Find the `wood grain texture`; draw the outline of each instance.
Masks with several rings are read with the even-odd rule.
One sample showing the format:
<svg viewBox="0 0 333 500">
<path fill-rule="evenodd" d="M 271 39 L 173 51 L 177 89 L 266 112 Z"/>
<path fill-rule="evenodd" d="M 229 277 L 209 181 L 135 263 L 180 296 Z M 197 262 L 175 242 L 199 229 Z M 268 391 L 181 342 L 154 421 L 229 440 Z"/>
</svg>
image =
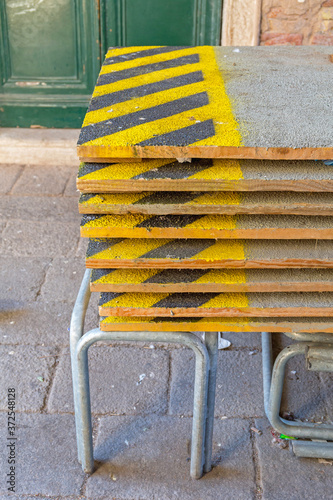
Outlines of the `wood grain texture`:
<svg viewBox="0 0 333 500">
<path fill-rule="evenodd" d="M 187 194 L 183 192 L 143 192 L 133 196 L 128 193 L 112 194 L 108 193 L 96 194 L 82 194 L 79 203 L 79 213 L 84 214 L 127 214 L 132 213 L 156 215 L 181 214 L 223 214 L 227 215 L 246 214 L 272 214 L 333 216 L 333 193 L 318 193 L 273 192 L 269 193 L 261 192 L 250 192 L 246 193 L 238 192 L 191 192 Z"/>
</svg>

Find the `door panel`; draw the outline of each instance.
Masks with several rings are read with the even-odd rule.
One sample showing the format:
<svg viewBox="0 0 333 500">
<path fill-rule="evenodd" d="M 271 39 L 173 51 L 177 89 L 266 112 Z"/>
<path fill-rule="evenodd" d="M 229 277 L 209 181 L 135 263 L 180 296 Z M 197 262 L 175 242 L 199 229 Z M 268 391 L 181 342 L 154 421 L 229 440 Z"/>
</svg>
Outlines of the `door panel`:
<svg viewBox="0 0 333 500">
<path fill-rule="evenodd" d="M 143 1 L 133 0 L 101 0 L 101 18 L 102 50 L 104 54 L 109 46 L 150 45 L 220 45 L 220 32 L 222 12 L 222 0 L 147 0 Z"/>
<path fill-rule="evenodd" d="M 26 126 L 37 125 L 49 127 L 80 127 L 89 101 L 100 66 L 100 52 L 97 1 L 84 0 L 12 0 L 0 0 L 1 31 L 0 36 L 0 53 L 2 57 L 0 63 L 0 126 Z"/>
</svg>

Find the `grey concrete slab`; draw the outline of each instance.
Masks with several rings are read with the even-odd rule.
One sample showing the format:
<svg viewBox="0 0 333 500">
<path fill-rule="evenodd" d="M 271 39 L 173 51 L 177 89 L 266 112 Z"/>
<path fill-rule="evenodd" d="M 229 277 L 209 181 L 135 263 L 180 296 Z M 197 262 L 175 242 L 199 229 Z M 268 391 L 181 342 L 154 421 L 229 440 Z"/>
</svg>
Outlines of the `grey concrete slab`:
<svg viewBox="0 0 333 500">
<path fill-rule="evenodd" d="M 261 355 L 257 354 L 250 355 L 249 352 L 239 351 L 220 351 L 218 361 L 215 416 L 246 417 L 263 416 L 264 408 L 262 392 Z M 170 394 L 170 414 L 192 415 L 193 398 L 194 356 L 187 348 L 172 351 Z"/>
<path fill-rule="evenodd" d="M 12 193 L 18 195 L 49 195 L 53 196 L 62 194 L 65 188 L 71 173 L 70 167 L 66 167 L 58 166 L 56 175 L 54 175 L 55 167 L 45 165 L 43 169 L 42 167 L 33 165 L 25 168 L 12 190 Z"/>
<path fill-rule="evenodd" d="M 8 223 L 4 230 L 0 250 L 3 255 L 49 257 L 73 255 L 77 248 L 79 240 L 79 228 L 77 224 L 73 222 L 65 224 L 61 222 L 27 221 L 21 221 L 15 220 Z"/>
<path fill-rule="evenodd" d="M 9 193 L 15 183 L 19 177 L 23 170 L 23 166 L 21 165 L 4 164 L 0 164 L 0 176 L 1 180 L 0 187 L 0 194 L 4 194 Z"/>
<path fill-rule="evenodd" d="M 74 258 L 70 257 L 66 258 L 62 257 L 56 258 L 51 261 L 51 263 L 46 274 L 46 278 L 41 290 L 41 299 L 47 301 L 72 301 L 76 296 L 78 292 L 85 270 L 84 262 L 82 258 Z"/>
<path fill-rule="evenodd" d="M 69 346 L 69 330 L 71 315 L 75 297 L 72 297 L 71 302 L 50 302 L 39 301 L 29 304 L 17 304 L 11 308 L 6 307 L 4 310 L 0 311 L 0 343 L 9 344 L 20 344 L 60 346 Z M 97 307 L 98 299 L 97 294 L 93 294 L 86 316 L 85 327 L 85 331 L 98 327 L 98 318 Z"/>
<path fill-rule="evenodd" d="M 13 220 L 13 219 L 42 221 L 46 219 L 61 221 L 74 221 L 79 225 L 82 217 L 78 213 L 78 202 L 76 198 L 59 196 L 55 197 L 39 196 L 20 196 L 8 195 L 0 198 L 0 217 L 4 220 Z"/>
<path fill-rule="evenodd" d="M 256 420 L 255 426 L 264 433 L 260 436 L 255 433 L 255 440 L 258 456 L 260 468 L 261 484 L 263 492 L 263 500 L 293 500 L 308 499 L 315 500 L 332 499 L 333 483 L 332 466 L 329 464 L 323 464 L 319 463 L 318 459 L 302 458 L 298 458 L 292 455 L 288 449 L 282 449 L 277 445 L 272 443 L 272 436 L 270 432 L 270 425 L 266 419 Z"/>
<path fill-rule="evenodd" d="M 254 474 L 248 421 L 234 419 L 225 421 L 217 421 L 214 430 L 213 462 L 215 466 L 211 472 L 197 481 L 190 478 L 189 473 L 190 465 L 189 461 L 191 429 L 192 419 L 166 416 L 162 417 L 152 416 L 148 417 L 105 417 L 101 419 L 95 452 L 95 457 L 99 464 L 97 471 L 88 479 L 85 495 L 89 498 L 110 498 L 138 500 L 149 500 L 153 499 L 166 500 L 180 499 L 185 500 L 225 500 L 248 500 L 254 497 Z"/>
<path fill-rule="evenodd" d="M 56 361 L 56 357 L 57 351 L 53 348 L 48 348 L 40 346 L 36 347 L 27 345 L 11 346 L 0 345 L 0 358 L 1 362 L 0 383 L 0 410 L 7 410 L 7 391 L 9 387 L 15 388 L 17 405 L 15 410 L 22 411 L 38 411 L 42 409 L 52 374 L 52 369 Z"/>
<path fill-rule="evenodd" d="M 17 413 L 16 417 L 17 421 L 16 464 L 16 495 L 35 495 L 39 498 L 50 497 L 60 499 L 71 495 L 78 499 L 80 495 L 80 490 L 84 480 L 84 475 L 76 457 L 76 450 L 74 417 L 69 415 L 26 414 Z M 0 482 L 0 492 L 1 498 L 8 493 L 4 475 L 8 470 L 7 453 L 0 453 L 0 460 L 2 475 Z M 6 414 L 0 415 L 1 425 L 0 431 L 1 435 L 1 442 L 5 443 L 7 438 Z"/>
<path fill-rule="evenodd" d="M 169 368 L 168 354 L 165 350 L 122 346 L 110 347 L 102 347 L 96 346 L 89 349 L 89 359 L 92 412 L 102 414 L 138 414 L 155 412 L 163 415 L 167 409 L 167 397 Z M 61 357 L 55 375 L 48 403 L 48 411 L 53 412 L 74 412 L 73 404 L 71 375 L 69 351 L 66 350 Z"/>
<path fill-rule="evenodd" d="M 1 284 L 0 295 L 0 309 L 6 308 L 12 304 L 34 301 L 41 288 L 41 286 L 45 278 L 46 270 L 50 263 L 51 259 L 41 258 L 27 258 L 8 256 L 2 256 L 0 263 Z"/>
</svg>

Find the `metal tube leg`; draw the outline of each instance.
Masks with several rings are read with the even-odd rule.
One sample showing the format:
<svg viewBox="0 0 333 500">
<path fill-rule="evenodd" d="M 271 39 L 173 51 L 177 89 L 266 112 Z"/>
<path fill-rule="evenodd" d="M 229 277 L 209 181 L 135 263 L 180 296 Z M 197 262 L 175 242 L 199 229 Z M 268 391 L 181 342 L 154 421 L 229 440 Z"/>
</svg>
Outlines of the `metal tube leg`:
<svg viewBox="0 0 333 500">
<path fill-rule="evenodd" d="M 83 334 L 85 316 L 91 294 L 89 285 L 90 281 L 91 270 L 86 269 L 72 313 L 70 328 L 70 346 L 71 358 L 72 378 L 74 402 L 75 414 L 76 436 L 77 442 L 78 460 L 81 464 L 81 443 L 79 437 L 79 432 L 78 430 L 80 418 L 78 400 L 78 391 L 77 372 L 75 351 L 78 342 Z"/>
<path fill-rule="evenodd" d="M 82 466 L 85 473 L 92 473 L 94 469 L 93 451 L 92 432 L 91 406 L 90 401 L 89 373 L 88 364 L 88 348 L 84 347 L 83 349 L 77 349 L 77 381 L 78 385 L 77 389 L 79 416 L 80 416 L 78 424 L 78 439 L 80 443 Z"/>
<path fill-rule="evenodd" d="M 191 467 L 190 472 L 192 478 L 199 479 L 203 474 L 205 430 L 207 403 L 207 392 L 209 365 L 209 358 L 206 347 L 195 335 L 190 333 L 168 332 L 103 332 L 98 329 L 94 329 L 84 335 L 77 344 L 76 352 L 78 379 L 78 408 L 80 417 L 78 433 L 82 450 L 82 465 L 85 472 L 93 472 L 93 457 L 91 415 L 89 382 L 87 350 L 95 341 L 135 341 L 173 343 L 182 344 L 192 349 L 196 355 L 195 368 L 194 404 L 192 432 Z"/>
<path fill-rule="evenodd" d="M 265 412 L 268 418 L 268 410 L 270 394 L 271 385 L 272 363 L 272 334 L 267 332 L 262 332 L 261 336 L 262 342 L 262 358 L 263 380 L 264 406 Z"/>
<path fill-rule="evenodd" d="M 218 355 L 218 332 L 205 332 L 205 344 L 209 355 L 210 365 L 208 381 L 207 404 L 206 430 L 205 435 L 205 455 L 204 472 L 208 472 L 211 470 L 212 454 L 213 431 L 214 421 L 215 398 L 216 386 L 217 363 Z"/>
</svg>

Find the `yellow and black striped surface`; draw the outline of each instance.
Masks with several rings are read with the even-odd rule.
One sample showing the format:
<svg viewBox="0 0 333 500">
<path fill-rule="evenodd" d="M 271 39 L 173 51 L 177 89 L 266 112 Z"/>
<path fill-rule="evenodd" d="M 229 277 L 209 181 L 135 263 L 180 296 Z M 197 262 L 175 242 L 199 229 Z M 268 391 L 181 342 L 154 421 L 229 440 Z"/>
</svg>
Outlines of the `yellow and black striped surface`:
<svg viewBox="0 0 333 500">
<path fill-rule="evenodd" d="M 333 322 L 331 318 L 281 318 L 255 318 L 199 317 L 172 318 L 154 317 L 146 317 L 110 316 L 109 317 L 101 318 L 100 327 L 102 331 L 166 331 L 201 332 L 205 331 L 254 332 L 286 332 L 311 333 L 315 334 L 319 332 L 328 333 L 333 333 Z"/>
<path fill-rule="evenodd" d="M 328 89 L 331 82 L 331 68 L 329 47 L 304 48 L 288 47 L 288 52 L 276 47 L 272 58 L 271 48 L 242 48 L 237 52 L 231 47 L 127 47 L 110 49 L 103 64 L 81 132 L 78 144 L 78 155 L 88 157 L 187 157 L 226 157 L 307 158 L 332 158 L 333 149 L 329 109 L 333 103 L 330 92 L 325 93 L 326 107 L 322 105 L 322 97 L 315 92 L 311 94 L 310 103 L 305 87 Z M 287 69 L 291 66 L 301 72 L 302 78 L 294 78 Z M 320 71 L 313 71 L 312 59 L 315 58 Z M 312 120 L 313 113 L 320 111 L 320 120 Z M 288 95 L 288 113 L 286 114 L 286 95 Z M 254 110 L 261 103 L 259 114 Z M 274 101 L 274 112 L 270 111 Z"/>
<path fill-rule="evenodd" d="M 81 192 L 88 193 L 119 192 L 166 191 L 282 191 L 307 192 L 333 192 L 333 166 L 321 161 L 280 161 L 258 160 L 228 160 L 194 159 L 190 162 L 181 163 L 172 159 L 158 159 L 156 160 L 147 160 L 137 163 L 105 164 L 99 163 L 82 163 L 79 169 L 77 181 L 77 187 Z"/>
<path fill-rule="evenodd" d="M 96 238 L 163 238 L 240 239 L 320 239 L 333 239 L 333 217 L 272 215 L 240 215 L 232 216 L 216 214 L 202 215 L 157 215 L 137 214 L 109 215 L 84 215 L 81 224 L 81 236 Z"/>
<path fill-rule="evenodd" d="M 168 317 L 172 316 L 179 317 L 268 317 L 333 317 L 333 294 L 329 292 L 289 293 L 175 293 L 125 293 L 103 292 L 100 297 L 99 306 L 99 312 L 101 316 L 157 316 Z"/>
<path fill-rule="evenodd" d="M 130 239 L 126 238 L 102 239 L 96 239 L 90 238 L 86 256 L 86 267 L 91 268 L 197 268 L 205 269 L 215 268 L 303 268 L 333 268 L 333 240 L 253 240 L 177 239 Z"/>
<path fill-rule="evenodd" d="M 299 269 L 166 269 L 162 270 L 154 269 L 93 269 L 91 277 L 91 291 L 120 293 L 127 292 L 143 292 L 170 293 L 193 292 L 197 293 L 220 292 L 333 292 L 333 269 Z"/>
</svg>

